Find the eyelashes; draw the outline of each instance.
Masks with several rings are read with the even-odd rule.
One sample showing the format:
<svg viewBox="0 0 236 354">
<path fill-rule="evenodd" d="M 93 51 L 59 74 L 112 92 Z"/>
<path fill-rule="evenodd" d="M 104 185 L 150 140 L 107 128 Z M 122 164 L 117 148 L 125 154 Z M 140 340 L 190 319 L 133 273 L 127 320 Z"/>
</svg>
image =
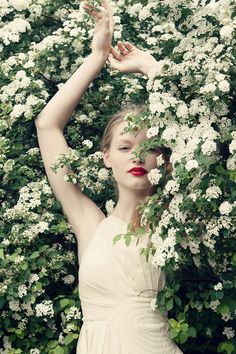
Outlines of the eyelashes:
<svg viewBox="0 0 236 354">
<path fill-rule="evenodd" d="M 155 148 L 150 148 L 149 151 L 155 153 L 157 153 L 157 149 Z M 129 149 L 129 147 L 122 147 L 117 150 L 120 150 Z"/>
</svg>

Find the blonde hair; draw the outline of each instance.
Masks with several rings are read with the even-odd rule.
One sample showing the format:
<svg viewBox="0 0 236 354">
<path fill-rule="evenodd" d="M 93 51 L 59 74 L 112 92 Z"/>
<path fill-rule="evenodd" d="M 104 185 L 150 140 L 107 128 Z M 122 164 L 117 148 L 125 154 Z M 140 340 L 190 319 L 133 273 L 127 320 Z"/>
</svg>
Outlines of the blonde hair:
<svg viewBox="0 0 236 354">
<path fill-rule="evenodd" d="M 126 114 L 131 112 L 135 114 L 139 114 L 145 111 L 146 106 L 143 102 L 138 104 L 128 104 L 125 106 L 115 114 L 112 117 L 109 121 L 104 131 L 102 139 L 100 145 L 101 151 L 105 152 L 110 149 L 115 129 L 119 124 L 123 121 Z M 131 226 L 130 231 L 135 232 L 141 225 L 141 216 L 136 208 L 135 208 L 132 214 L 131 221 L 130 220 Z M 167 152 L 168 149 L 160 147 L 159 150 L 163 155 L 166 165 L 166 170 L 169 174 L 172 170 L 172 166 L 170 168 L 169 155 Z M 118 186 L 116 180 L 112 177 L 115 188 L 116 202 L 118 201 L 119 195 L 119 191 Z M 151 185 L 147 191 L 147 195 L 152 195 L 156 192 L 157 186 Z M 165 181 L 167 176 L 165 176 L 164 181 Z M 149 226 L 147 224 L 147 229 Z"/>
</svg>

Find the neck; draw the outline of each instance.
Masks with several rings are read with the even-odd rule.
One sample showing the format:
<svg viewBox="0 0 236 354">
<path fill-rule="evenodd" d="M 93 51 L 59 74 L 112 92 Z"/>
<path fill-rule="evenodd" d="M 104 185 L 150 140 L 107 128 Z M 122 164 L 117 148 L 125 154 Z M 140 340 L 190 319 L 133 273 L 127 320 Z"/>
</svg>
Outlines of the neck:
<svg viewBox="0 0 236 354">
<path fill-rule="evenodd" d="M 132 191 L 134 190 L 126 190 L 125 193 L 119 192 L 119 198 L 117 203 L 112 213 L 113 215 L 118 217 L 127 223 L 131 222 L 131 218 L 135 209 L 138 204 L 144 200 L 147 195 L 146 191 L 142 190 L 136 191 L 138 190 Z"/>
</svg>

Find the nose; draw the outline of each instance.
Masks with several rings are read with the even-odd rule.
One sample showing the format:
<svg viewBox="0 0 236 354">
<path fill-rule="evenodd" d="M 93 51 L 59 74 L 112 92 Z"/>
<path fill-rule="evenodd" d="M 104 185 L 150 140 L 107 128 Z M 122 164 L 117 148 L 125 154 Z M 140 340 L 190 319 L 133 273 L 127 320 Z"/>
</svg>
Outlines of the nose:
<svg viewBox="0 0 236 354">
<path fill-rule="evenodd" d="M 132 160 L 134 163 L 144 163 L 145 162 L 144 158 L 133 157 Z"/>
</svg>

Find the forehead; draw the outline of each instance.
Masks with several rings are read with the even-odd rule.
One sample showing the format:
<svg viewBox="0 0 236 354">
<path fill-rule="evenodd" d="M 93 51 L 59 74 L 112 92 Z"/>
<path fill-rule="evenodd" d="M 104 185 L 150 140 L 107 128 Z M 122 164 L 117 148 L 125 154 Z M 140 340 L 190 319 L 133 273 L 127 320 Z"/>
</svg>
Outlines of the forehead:
<svg viewBox="0 0 236 354">
<path fill-rule="evenodd" d="M 125 121 L 123 121 L 118 124 L 118 125 L 114 127 L 113 134 L 113 142 L 118 142 L 126 140 L 138 142 L 138 141 L 147 140 L 146 134 L 147 130 L 147 128 L 143 128 L 143 129 L 136 132 L 124 132 L 124 128 L 127 127 L 128 127 L 128 123 Z"/>
</svg>

